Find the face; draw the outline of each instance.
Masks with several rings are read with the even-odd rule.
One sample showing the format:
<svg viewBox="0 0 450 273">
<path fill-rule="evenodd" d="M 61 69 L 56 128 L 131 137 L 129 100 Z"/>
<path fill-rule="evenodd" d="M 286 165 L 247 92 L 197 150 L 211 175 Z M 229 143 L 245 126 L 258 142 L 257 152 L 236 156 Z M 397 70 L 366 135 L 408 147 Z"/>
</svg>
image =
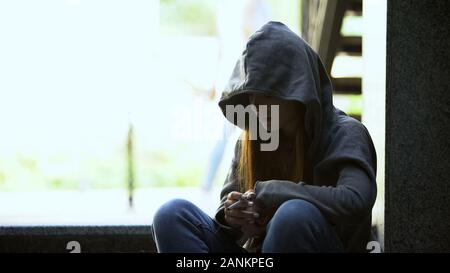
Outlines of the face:
<svg viewBox="0 0 450 273">
<path fill-rule="evenodd" d="M 272 122 L 271 111 L 271 106 L 275 105 L 279 105 L 279 129 L 289 132 L 296 130 L 299 124 L 299 120 L 303 119 L 303 112 L 300 103 L 295 101 L 287 100 L 282 99 L 271 96 L 267 96 L 258 94 L 250 94 L 249 97 L 250 103 L 256 106 L 256 114 L 258 118 L 259 122 L 266 130 L 270 131 Z M 259 105 L 267 105 L 267 111 L 261 111 Z"/>
</svg>

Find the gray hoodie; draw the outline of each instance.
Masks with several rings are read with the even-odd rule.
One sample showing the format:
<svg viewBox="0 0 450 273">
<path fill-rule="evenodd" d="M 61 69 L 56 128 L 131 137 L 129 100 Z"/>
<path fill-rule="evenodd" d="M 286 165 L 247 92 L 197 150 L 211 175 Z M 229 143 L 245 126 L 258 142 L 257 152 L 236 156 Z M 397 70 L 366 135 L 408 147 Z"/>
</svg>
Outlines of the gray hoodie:
<svg viewBox="0 0 450 273">
<path fill-rule="evenodd" d="M 366 245 L 370 239 L 371 223 L 371 211 L 376 198 L 376 153 L 370 136 L 366 128 L 358 121 L 348 116 L 342 111 L 333 106 L 331 82 L 317 53 L 300 37 L 283 24 L 278 22 L 269 22 L 251 36 L 235 67 L 228 85 L 223 92 L 219 105 L 224 115 L 226 105 L 249 105 L 248 93 L 258 93 L 301 102 L 305 107 L 305 125 L 307 136 L 311 141 L 306 154 L 306 167 L 303 181 L 284 181 L 278 180 L 256 181 L 254 189 L 256 193 L 255 205 L 260 208 L 275 209 L 289 199 L 303 199 L 314 204 L 333 227 L 338 235 L 347 251 L 358 252 L 365 251 Z M 242 246 L 246 239 L 239 229 L 228 227 L 224 218 L 224 203 L 229 192 L 239 190 L 239 178 L 237 172 L 240 149 L 240 140 L 235 145 L 235 156 L 221 192 L 221 202 L 214 219 Z"/>
</svg>

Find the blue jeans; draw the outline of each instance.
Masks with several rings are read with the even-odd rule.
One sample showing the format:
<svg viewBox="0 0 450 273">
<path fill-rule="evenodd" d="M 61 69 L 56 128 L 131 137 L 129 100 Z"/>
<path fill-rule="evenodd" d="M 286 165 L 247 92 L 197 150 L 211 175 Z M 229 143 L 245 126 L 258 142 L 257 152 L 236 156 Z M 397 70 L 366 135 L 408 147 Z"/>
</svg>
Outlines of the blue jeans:
<svg viewBox="0 0 450 273">
<path fill-rule="evenodd" d="M 155 215 L 153 221 L 153 230 L 152 234 L 159 252 L 197 253 L 216 252 L 222 253 L 229 252 L 246 252 L 232 240 L 221 226 L 191 202 L 181 199 L 174 199 L 161 206 Z M 294 199 L 285 202 L 279 207 L 273 217 L 269 222 L 266 229 L 266 235 L 263 242 L 261 252 L 266 253 L 307 252 L 343 252 L 344 250 L 340 241 L 332 227 L 324 218 L 319 210 L 312 204 L 306 201 L 298 199 Z"/>
</svg>

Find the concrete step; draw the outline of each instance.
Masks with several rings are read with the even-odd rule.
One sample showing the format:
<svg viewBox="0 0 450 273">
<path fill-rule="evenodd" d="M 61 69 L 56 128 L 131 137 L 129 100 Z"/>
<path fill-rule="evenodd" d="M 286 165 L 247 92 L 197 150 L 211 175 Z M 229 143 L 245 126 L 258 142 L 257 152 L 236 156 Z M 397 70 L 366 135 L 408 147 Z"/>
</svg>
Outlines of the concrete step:
<svg viewBox="0 0 450 273">
<path fill-rule="evenodd" d="M 152 239 L 150 226 L 2 226 L 0 229 L 0 253 L 67 253 L 78 250 L 82 252 L 93 253 L 152 253 L 156 252 L 156 247 Z"/>
</svg>

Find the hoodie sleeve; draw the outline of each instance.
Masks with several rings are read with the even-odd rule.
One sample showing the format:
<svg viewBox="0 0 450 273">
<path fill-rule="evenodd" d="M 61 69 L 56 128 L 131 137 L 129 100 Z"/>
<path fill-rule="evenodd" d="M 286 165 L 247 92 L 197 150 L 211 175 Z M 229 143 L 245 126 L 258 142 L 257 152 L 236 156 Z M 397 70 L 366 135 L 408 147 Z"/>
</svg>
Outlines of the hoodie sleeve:
<svg viewBox="0 0 450 273">
<path fill-rule="evenodd" d="M 235 146 L 234 156 L 232 160 L 231 166 L 227 176 L 220 194 L 220 199 L 221 199 L 219 207 L 216 212 L 215 217 L 215 221 L 223 228 L 228 232 L 235 241 L 237 241 L 242 238 L 243 234 L 239 228 L 233 228 L 229 226 L 225 220 L 224 208 L 224 204 L 227 199 L 228 194 L 233 191 L 239 191 L 239 183 L 237 173 L 237 167 L 239 158 L 240 150 L 240 140 L 238 140 Z"/>
<path fill-rule="evenodd" d="M 282 203 L 291 199 L 302 199 L 312 203 L 320 209 L 324 215 L 331 223 L 338 224 L 351 224 L 358 223 L 364 219 L 370 212 L 375 200 L 375 184 L 363 170 L 355 166 L 349 165 L 342 168 L 338 181 L 337 186 L 323 186 L 309 185 L 303 182 L 296 183 L 289 181 L 280 180 L 258 181 L 255 186 L 256 198 L 255 204 L 262 209 L 269 209 L 278 208 Z"/>
<path fill-rule="evenodd" d="M 375 171 L 376 157 L 370 140 L 362 127 L 356 128 L 354 126 L 349 130 L 345 130 L 345 134 L 350 138 L 345 137 L 333 144 L 334 150 L 327 159 L 323 161 L 320 167 L 315 170 L 324 174 L 331 173 L 335 173 L 336 175 L 333 181 L 321 181 L 321 185 L 326 185 L 328 186 L 310 185 L 303 182 L 295 183 L 291 181 L 280 180 L 258 181 L 255 184 L 255 190 L 256 196 L 255 205 L 263 210 L 273 210 L 277 208 L 284 202 L 291 199 L 301 199 L 310 202 L 320 209 L 326 219 L 333 224 L 357 224 L 364 220 L 370 213 L 376 198 L 376 188 Z"/>
</svg>

